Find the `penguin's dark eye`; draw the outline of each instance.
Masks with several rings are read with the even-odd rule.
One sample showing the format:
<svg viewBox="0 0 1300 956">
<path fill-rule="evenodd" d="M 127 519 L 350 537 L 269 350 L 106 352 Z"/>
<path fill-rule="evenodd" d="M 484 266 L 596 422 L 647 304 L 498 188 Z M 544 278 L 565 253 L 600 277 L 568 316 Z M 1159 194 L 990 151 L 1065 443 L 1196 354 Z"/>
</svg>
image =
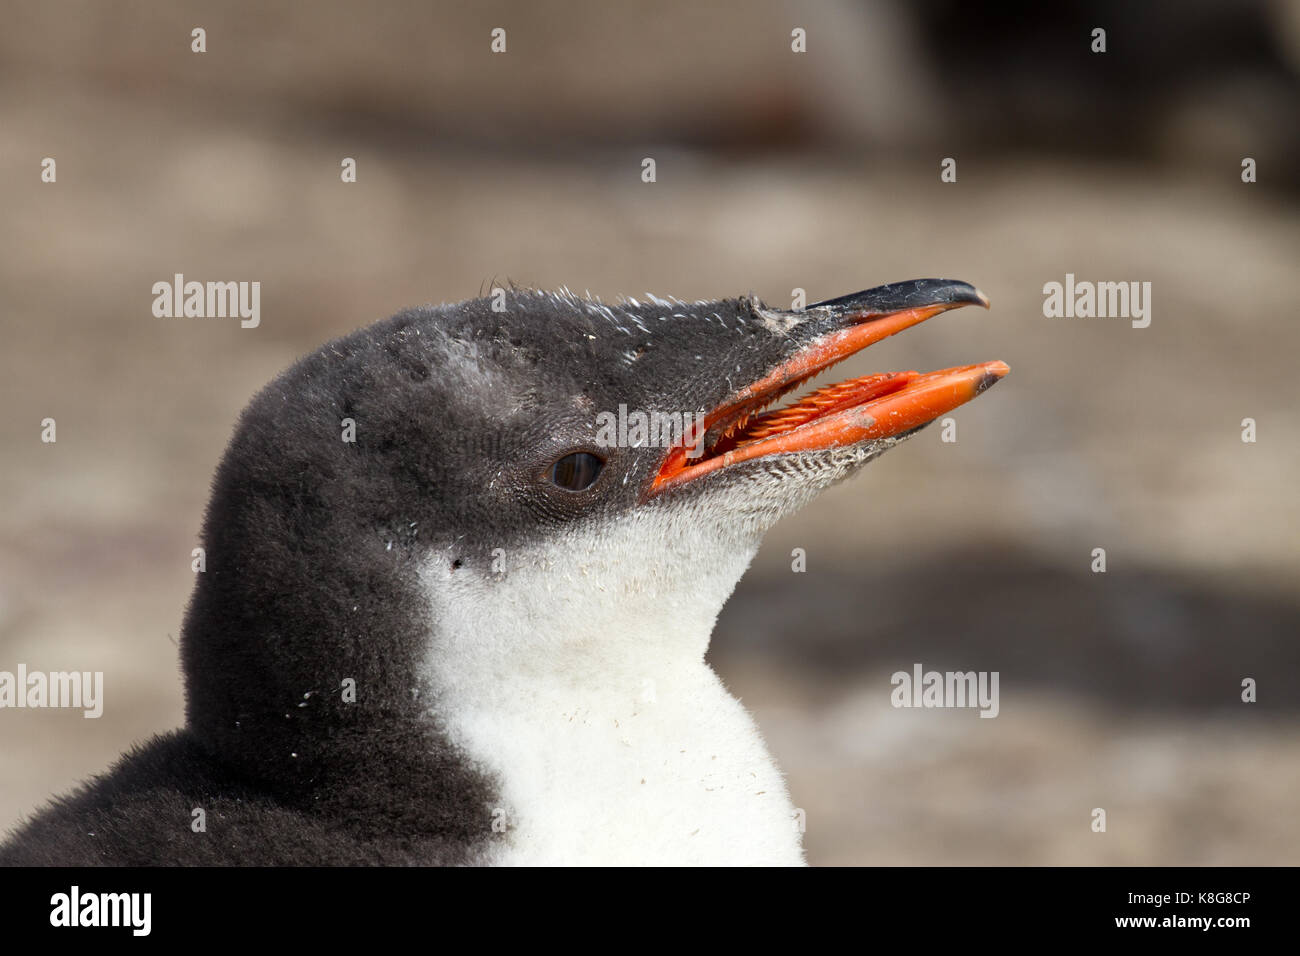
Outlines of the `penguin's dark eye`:
<svg viewBox="0 0 1300 956">
<path fill-rule="evenodd" d="M 604 461 L 595 455 L 587 452 L 575 452 L 562 457 L 553 464 L 549 477 L 557 486 L 570 491 L 583 491 L 594 483 L 603 467 Z"/>
</svg>

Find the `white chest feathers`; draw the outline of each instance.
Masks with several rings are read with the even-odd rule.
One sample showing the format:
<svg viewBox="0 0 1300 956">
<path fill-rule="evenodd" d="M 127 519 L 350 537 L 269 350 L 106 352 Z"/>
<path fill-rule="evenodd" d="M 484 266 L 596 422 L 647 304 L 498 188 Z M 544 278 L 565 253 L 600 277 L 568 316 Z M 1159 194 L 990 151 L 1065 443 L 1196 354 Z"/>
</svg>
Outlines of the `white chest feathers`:
<svg viewBox="0 0 1300 956">
<path fill-rule="evenodd" d="M 425 571 L 425 585 L 434 616 L 426 674 L 436 694 L 431 707 L 446 737 L 496 778 L 501 806 L 485 808 L 485 827 L 491 827 L 491 862 L 505 864 L 802 865 L 801 831 L 787 789 L 751 718 L 703 660 L 715 618 L 752 556 L 752 548 L 705 535 L 682 516 L 662 515 L 570 535 L 545 547 L 511 554 L 505 571 L 488 575 L 436 557 Z M 646 541 L 663 542 L 654 561 L 628 559 L 646 552 Z"/>
<path fill-rule="evenodd" d="M 787 790 L 751 719 L 705 664 L 698 665 L 641 679 L 638 687 L 617 678 L 596 691 L 520 685 L 488 708 L 463 700 L 448 710 L 447 730 L 452 738 L 499 780 L 501 806 L 494 809 L 493 862 L 502 864 L 681 865 L 797 865 L 803 862 L 799 831 Z"/>
</svg>

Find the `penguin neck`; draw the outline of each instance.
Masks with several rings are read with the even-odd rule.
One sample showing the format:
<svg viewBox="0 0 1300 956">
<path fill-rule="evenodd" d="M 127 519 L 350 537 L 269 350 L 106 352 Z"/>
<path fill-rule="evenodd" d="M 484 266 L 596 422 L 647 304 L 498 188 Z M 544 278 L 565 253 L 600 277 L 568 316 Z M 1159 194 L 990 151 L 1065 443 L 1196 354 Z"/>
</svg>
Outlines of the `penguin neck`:
<svg viewBox="0 0 1300 956">
<path fill-rule="evenodd" d="M 562 688 L 580 696 L 585 689 L 607 687 L 617 677 L 653 679 L 702 662 L 718 614 L 755 554 L 757 541 L 727 541 L 679 521 L 672 513 L 648 512 L 615 522 L 578 527 L 546 542 L 506 551 L 498 570 L 482 573 L 438 558 L 428 563 L 422 577 L 433 616 L 428 668 L 435 687 L 476 688 L 485 700 L 493 696 L 494 688 L 522 680 Z"/>
</svg>

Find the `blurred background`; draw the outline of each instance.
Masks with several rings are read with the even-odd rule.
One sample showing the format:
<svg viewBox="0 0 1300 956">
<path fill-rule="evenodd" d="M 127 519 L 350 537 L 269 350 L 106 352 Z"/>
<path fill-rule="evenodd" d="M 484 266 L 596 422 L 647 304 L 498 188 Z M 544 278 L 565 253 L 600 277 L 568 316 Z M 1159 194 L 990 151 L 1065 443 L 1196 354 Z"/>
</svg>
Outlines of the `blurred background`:
<svg viewBox="0 0 1300 956">
<path fill-rule="evenodd" d="M 711 659 L 756 716 L 807 818 L 807 856 L 815 864 L 1300 864 L 1300 508 L 1300 429 L 1296 417 L 1300 2 L 1002 3 L 992 12 L 952 0 L 890 3 L 661 0 L 643 5 L 590 2 L 63 2 L 7 4 L 0 33 L 0 383 L 0 668 L 105 671 L 105 716 L 85 721 L 77 711 L 0 711 L 0 830 L 113 761 L 126 746 L 183 721 L 176 643 L 209 480 L 242 405 L 275 373 L 315 345 L 413 304 L 471 298 L 494 280 L 620 296 L 720 297 L 752 292 L 780 307 L 910 278 L 944 276 L 977 283 L 994 307 L 949 314 L 858 356 L 834 377 L 1004 359 L 1014 371 L 993 393 L 958 412 L 955 444 L 933 427 L 775 528 L 720 620 Z M 174 275 L 262 281 L 262 324 L 153 318 L 151 285 Z M 889 674 L 912 668 L 1000 671 L 1001 712 L 891 709 Z M 1043 283 L 1085 280 L 1151 282 L 1151 327 L 1116 319 L 1045 319 Z M 44 417 L 57 419 L 57 444 L 39 441 Z M 357 159 L 357 183 L 340 182 L 342 158 Z M 57 160 L 57 183 L 40 182 L 42 158 Z M 1258 703 L 1240 702 L 1245 677 L 1258 680 Z M 791 573 L 791 549 L 807 550 L 807 573 Z M 956 159 L 957 182 L 940 182 L 943 158 Z M 1257 161 L 1258 183 L 1242 183 L 1244 157 Z M 643 158 L 656 159 L 657 183 L 641 182 Z M 1107 833 L 1090 831 L 1095 807 L 1107 810 Z M 206 29 L 206 53 L 190 52 L 194 27 Z M 1106 29 L 1106 53 L 1091 53 L 1093 28 Z M 489 52 L 495 27 L 506 30 L 506 53 Z M 1257 421 L 1257 443 L 1242 442 L 1242 419 Z M 793 29 L 806 30 L 807 53 L 791 52 Z M 1107 549 L 1107 573 L 1090 571 L 1097 547 Z"/>
</svg>

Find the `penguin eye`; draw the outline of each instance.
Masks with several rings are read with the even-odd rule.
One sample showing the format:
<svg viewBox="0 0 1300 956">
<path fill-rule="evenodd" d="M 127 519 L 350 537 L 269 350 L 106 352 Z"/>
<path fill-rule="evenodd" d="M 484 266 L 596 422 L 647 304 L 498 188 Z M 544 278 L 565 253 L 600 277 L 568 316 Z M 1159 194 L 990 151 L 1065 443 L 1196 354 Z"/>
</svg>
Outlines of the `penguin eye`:
<svg viewBox="0 0 1300 956">
<path fill-rule="evenodd" d="M 554 484 L 569 491 L 583 491 L 594 483 L 603 467 L 605 461 L 589 452 L 576 452 L 567 455 L 556 461 L 552 467 L 550 477 Z"/>
</svg>

